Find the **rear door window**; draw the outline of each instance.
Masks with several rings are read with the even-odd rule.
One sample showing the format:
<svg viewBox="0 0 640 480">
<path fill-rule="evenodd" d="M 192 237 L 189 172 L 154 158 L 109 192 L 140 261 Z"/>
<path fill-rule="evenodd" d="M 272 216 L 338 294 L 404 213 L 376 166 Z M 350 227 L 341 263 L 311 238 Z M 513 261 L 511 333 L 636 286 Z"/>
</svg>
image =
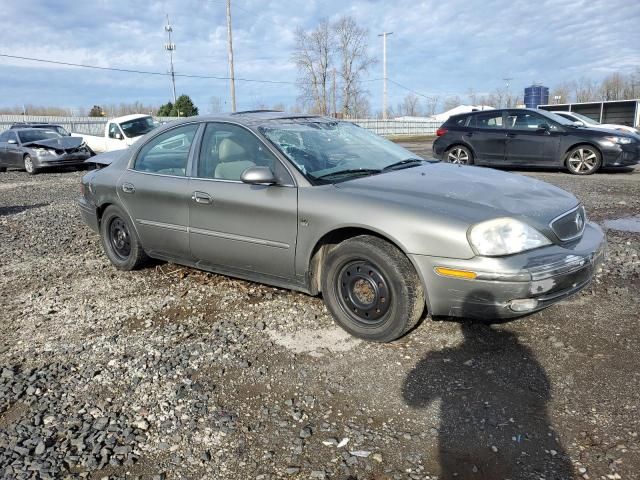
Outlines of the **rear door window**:
<svg viewBox="0 0 640 480">
<path fill-rule="evenodd" d="M 483 129 L 503 129 L 503 123 L 502 112 L 486 112 L 488 113 L 477 114 L 473 116 L 470 122 L 470 127 L 478 128 Z"/>
</svg>

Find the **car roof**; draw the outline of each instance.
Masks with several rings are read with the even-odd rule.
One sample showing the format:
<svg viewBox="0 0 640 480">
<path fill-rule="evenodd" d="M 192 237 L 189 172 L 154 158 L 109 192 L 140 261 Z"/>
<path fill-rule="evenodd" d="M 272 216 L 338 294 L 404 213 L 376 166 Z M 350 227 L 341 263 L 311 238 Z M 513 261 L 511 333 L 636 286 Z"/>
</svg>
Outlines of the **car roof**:
<svg viewBox="0 0 640 480">
<path fill-rule="evenodd" d="M 195 121 L 214 122 L 229 122 L 238 123 L 247 126 L 251 126 L 255 127 L 271 123 L 296 122 L 312 121 L 315 122 L 335 122 L 339 120 L 333 118 L 309 114 L 291 114 L 286 112 L 271 110 L 250 110 L 231 113 L 224 113 L 213 115 L 205 115 L 189 117 L 175 121 L 170 125 L 176 125 L 176 123 L 187 123 Z"/>
</svg>

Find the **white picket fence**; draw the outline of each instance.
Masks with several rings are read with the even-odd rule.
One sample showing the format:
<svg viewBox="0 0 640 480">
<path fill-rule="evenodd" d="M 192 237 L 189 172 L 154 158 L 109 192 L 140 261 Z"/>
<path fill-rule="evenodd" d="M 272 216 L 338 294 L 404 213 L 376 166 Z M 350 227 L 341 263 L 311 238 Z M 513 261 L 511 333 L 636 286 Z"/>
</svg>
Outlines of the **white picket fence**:
<svg viewBox="0 0 640 480">
<path fill-rule="evenodd" d="M 15 123 L 28 122 L 40 122 L 56 124 L 64 127 L 69 131 L 91 135 L 102 135 L 107 119 L 94 117 L 78 117 L 15 115 L 0 115 L 0 131 L 5 130 Z M 424 135 L 434 135 L 440 123 L 435 121 L 427 120 L 361 119 L 347 119 L 381 136 L 401 136 Z M 155 120 L 162 122 L 171 121 L 179 117 L 155 117 Z"/>
</svg>

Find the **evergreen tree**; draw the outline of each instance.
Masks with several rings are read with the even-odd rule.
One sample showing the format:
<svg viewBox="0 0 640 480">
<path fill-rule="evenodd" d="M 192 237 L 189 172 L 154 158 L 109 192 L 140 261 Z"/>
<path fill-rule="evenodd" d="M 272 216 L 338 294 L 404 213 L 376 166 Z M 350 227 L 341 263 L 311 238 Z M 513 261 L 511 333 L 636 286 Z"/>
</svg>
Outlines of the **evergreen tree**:
<svg viewBox="0 0 640 480">
<path fill-rule="evenodd" d="M 193 103 L 191 99 L 188 95 L 183 95 L 177 98 L 176 102 L 171 111 L 171 116 L 182 117 L 186 117 L 198 115 L 198 109 Z"/>
</svg>

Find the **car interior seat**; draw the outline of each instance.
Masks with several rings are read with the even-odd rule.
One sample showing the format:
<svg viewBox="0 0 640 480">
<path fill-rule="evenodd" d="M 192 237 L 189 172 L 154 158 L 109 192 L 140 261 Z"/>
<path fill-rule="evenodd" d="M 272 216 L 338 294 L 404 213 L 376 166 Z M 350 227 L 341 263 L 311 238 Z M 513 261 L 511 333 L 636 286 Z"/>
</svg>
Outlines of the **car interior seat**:
<svg viewBox="0 0 640 480">
<path fill-rule="evenodd" d="M 219 162 L 215 169 L 215 178 L 230 180 L 239 180 L 243 171 L 250 167 L 255 166 L 254 162 L 248 160 L 249 155 L 244 147 L 232 139 L 228 138 L 224 138 L 219 145 L 218 152 Z"/>
</svg>

